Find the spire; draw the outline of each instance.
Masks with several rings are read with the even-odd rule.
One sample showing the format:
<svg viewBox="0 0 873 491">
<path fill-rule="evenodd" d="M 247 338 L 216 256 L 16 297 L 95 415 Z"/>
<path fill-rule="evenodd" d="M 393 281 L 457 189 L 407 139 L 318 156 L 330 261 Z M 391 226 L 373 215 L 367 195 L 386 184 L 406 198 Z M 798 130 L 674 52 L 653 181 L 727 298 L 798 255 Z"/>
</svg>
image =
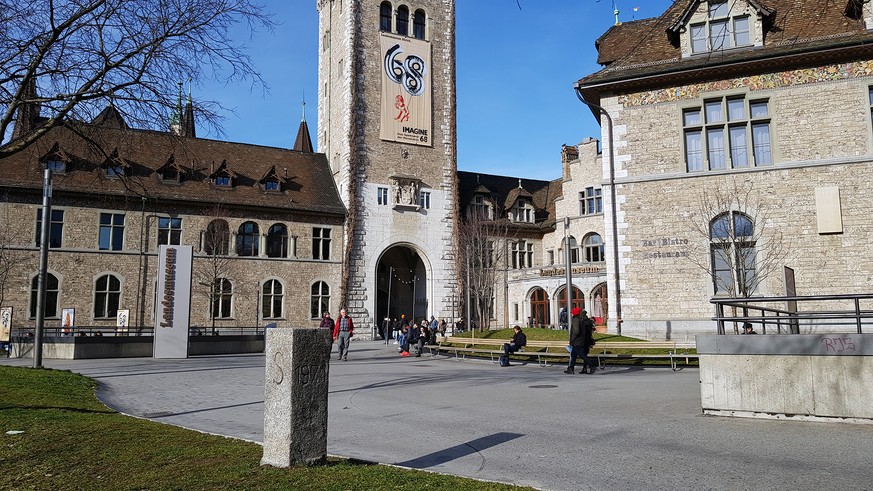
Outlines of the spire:
<svg viewBox="0 0 873 491">
<path fill-rule="evenodd" d="M 305 117 L 306 104 L 305 99 L 305 91 L 302 102 L 302 117 L 295 143 L 293 149 L 293 150 L 307 153 L 313 153 L 314 151 L 308 126 Z"/>
<path fill-rule="evenodd" d="M 522 183 L 522 179 L 520 177 L 518 180 L 518 188 L 523 189 Z"/>
<path fill-rule="evenodd" d="M 37 86 L 35 78 L 31 78 L 26 84 L 21 95 L 21 104 L 17 111 L 17 117 L 12 136 L 13 140 L 35 129 L 40 119 L 40 104 L 31 101 L 36 100 L 37 94 Z"/>
<path fill-rule="evenodd" d="M 196 130 L 195 126 L 193 105 L 191 93 L 191 87 L 189 82 L 189 89 L 186 104 L 180 122 L 181 136 L 196 137 Z"/>
<path fill-rule="evenodd" d="M 621 25 L 621 23 L 619 19 L 619 14 L 620 12 L 615 3 L 615 1 L 613 1 L 613 13 L 615 17 L 615 24 L 616 26 Z"/>
</svg>

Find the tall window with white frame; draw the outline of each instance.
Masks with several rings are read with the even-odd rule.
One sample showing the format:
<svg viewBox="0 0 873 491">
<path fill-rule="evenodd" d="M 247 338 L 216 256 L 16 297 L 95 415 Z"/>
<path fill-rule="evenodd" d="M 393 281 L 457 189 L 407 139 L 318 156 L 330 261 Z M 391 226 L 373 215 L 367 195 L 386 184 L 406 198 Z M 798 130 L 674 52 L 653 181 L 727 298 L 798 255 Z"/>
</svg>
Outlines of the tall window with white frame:
<svg viewBox="0 0 873 491">
<path fill-rule="evenodd" d="M 585 216 L 594 215 L 603 213 L 602 204 L 602 188 L 589 187 L 579 193 L 580 207 L 580 215 Z"/>
<path fill-rule="evenodd" d="M 311 286 L 310 318 L 317 319 L 321 317 L 323 312 L 329 311 L 330 297 L 330 289 L 327 283 L 319 281 L 315 283 Z"/>
<path fill-rule="evenodd" d="M 736 15 L 732 15 L 731 6 L 727 0 L 708 0 L 707 18 L 702 22 L 691 24 L 688 30 L 690 37 L 692 54 L 703 53 L 752 45 L 751 26 L 751 19 L 744 11 Z"/>
<path fill-rule="evenodd" d="M 431 193 L 426 191 L 419 191 L 419 205 L 421 209 L 430 210 L 430 199 Z"/>
<path fill-rule="evenodd" d="M 748 297 L 754 292 L 757 281 L 756 274 L 756 249 L 754 239 L 754 223 L 747 215 L 737 212 L 731 212 L 720 215 L 710 222 L 710 243 L 712 275 L 715 295 L 724 294 L 741 297 Z"/>
<path fill-rule="evenodd" d="M 377 205 L 389 205 L 389 196 L 387 187 L 377 187 Z"/>
<path fill-rule="evenodd" d="M 58 318 L 58 303 L 60 291 L 58 278 L 50 273 L 46 273 L 46 277 L 44 314 L 45 318 L 49 318 L 53 319 Z M 31 286 L 30 305 L 30 318 L 35 318 L 36 316 L 38 293 L 38 275 L 33 277 Z"/>
<path fill-rule="evenodd" d="M 115 318 L 120 304 L 121 284 L 119 279 L 111 273 L 98 278 L 95 285 L 94 310 L 94 319 L 108 319 Z"/>
<path fill-rule="evenodd" d="M 688 172 L 714 171 L 772 165 L 769 100 L 765 98 L 748 100 L 744 95 L 737 95 L 705 100 L 701 106 L 689 107 L 682 111 L 684 134 L 686 167 Z"/>
<path fill-rule="evenodd" d="M 159 217 L 158 220 L 158 245 L 181 245 L 181 236 L 182 222 L 181 218 Z"/>
<path fill-rule="evenodd" d="M 100 213 L 99 218 L 100 226 L 99 224 L 98 246 L 99 250 L 107 250 L 118 251 L 123 249 L 125 214 Z"/>
<path fill-rule="evenodd" d="M 54 209 L 50 211 L 49 248 L 58 248 L 62 247 L 64 222 L 64 210 Z M 36 220 L 35 243 L 38 248 L 41 244 L 42 220 L 42 208 L 36 209 Z"/>
<path fill-rule="evenodd" d="M 262 287 L 262 319 L 279 319 L 283 317 L 284 288 L 282 284 L 279 280 L 274 279 L 265 281 Z"/>
<path fill-rule="evenodd" d="M 512 243 L 512 265 L 513 269 L 524 269 L 531 268 L 533 264 L 533 243 L 524 240 L 518 241 Z"/>
<path fill-rule="evenodd" d="M 212 293 L 210 314 L 212 319 L 228 319 L 232 317 L 232 307 L 233 291 L 231 282 L 226 278 L 216 278 L 213 284 Z"/>
<path fill-rule="evenodd" d="M 325 261 L 330 260 L 331 232 L 329 228 L 316 227 L 313 228 L 312 249 L 312 258 L 316 260 L 323 260 Z"/>
<path fill-rule="evenodd" d="M 605 261 L 605 249 L 603 241 L 600 235 L 595 233 L 590 233 L 583 240 L 583 246 L 582 246 L 584 258 L 586 263 L 600 263 Z"/>
<path fill-rule="evenodd" d="M 519 199 L 517 202 L 513 210 L 514 221 L 518 223 L 534 223 L 534 213 L 533 206 L 527 200 Z"/>
</svg>

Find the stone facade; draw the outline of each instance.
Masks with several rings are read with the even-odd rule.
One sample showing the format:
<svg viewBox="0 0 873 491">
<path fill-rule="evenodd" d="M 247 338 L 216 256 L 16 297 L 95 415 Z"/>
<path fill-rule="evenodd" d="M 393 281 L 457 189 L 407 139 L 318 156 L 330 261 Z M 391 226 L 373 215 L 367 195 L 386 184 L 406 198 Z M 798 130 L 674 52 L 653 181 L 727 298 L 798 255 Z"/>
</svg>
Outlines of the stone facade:
<svg viewBox="0 0 873 491">
<path fill-rule="evenodd" d="M 426 14 L 425 40 L 431 48 L 431 65 L 432 133 L 430 146 L 413 145 L 380 139 L 381 95 L 383 65 L 380 49 L 380 2 L 373 0 L 336 1 L 322 0 L 317 3 L 320 16 L 319 79 L 319 148 L 328 156 L 340 194 L 349 212 L 345 235 L 346 255 L 341 287 L 350 314 L 360 326 L 374 326 L 377 321 L 377 270 L 386 251 L 397 246 L 413 250 L 421 257 L 426 280 L 419 279 L 415 287 L 416 316 L 450 317 L 456 302 L 455 254 L 456 166 L 455 157 L 454 2 L 447 0 L 420 0 L 404 6 L 411 12 L 422 11 Z M 393 27 L 400 6 L 398 2 L 391 10 Z M 420 207 L 425 192 L 430 202 Z M 385 201 L 379 194 L 381 189 L 386 190 Z M 408 25 L 412 33 L 412 18 Z"/>
</svg>

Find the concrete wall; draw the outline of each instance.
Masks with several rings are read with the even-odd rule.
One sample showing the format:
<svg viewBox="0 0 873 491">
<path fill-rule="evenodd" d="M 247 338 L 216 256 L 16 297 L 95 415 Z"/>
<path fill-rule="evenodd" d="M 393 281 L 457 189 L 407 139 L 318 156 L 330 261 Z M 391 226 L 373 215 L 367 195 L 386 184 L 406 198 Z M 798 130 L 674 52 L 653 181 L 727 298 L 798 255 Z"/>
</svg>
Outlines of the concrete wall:
<svg viewBox="0 0 873 491">
<path fill-rule="evenodd" d="M 873 424 L 873 393 L 869 389 L 873 384 L 873 334 L 828 334 L 822 335 L 697 336 L 697 347 L 700 359 L 701 402 L 704 413 L 711 414 L 750 417 L 837 418 Z"/>
<path fill-rule="evenodd" d="M 152 336 L 128 337 L 120 337 L 106 336 L 104 337 L 54 337 L 45 339 L 43 345 L 43 357 L 49 359 L 85 359 L 147 357 L 153 357 L 153 340 Z M 188 356 L 251 353 L 264 353 L 264 335 L 226 335 L 224 336 L 193 336 L 189 338 Z M 16 339 L 12 341 L 12 350 L 10 356 L 14 358 L 33 358 L 33 344 L 32 337 L 24 340 Z"/>
</svg>

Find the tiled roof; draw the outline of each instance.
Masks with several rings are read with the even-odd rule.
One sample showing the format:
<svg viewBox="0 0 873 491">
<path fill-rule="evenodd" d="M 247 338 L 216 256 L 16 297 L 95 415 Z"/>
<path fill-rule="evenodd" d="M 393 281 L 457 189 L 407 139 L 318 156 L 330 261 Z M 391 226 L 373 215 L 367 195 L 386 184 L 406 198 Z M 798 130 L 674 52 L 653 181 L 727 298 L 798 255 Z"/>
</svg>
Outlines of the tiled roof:
<svg viewBox="0 0 873 491">
<path fill-rule="evenodd" d="M 555 199 L 561 196 L 561 180 L 549 181 L 535 180 L 462 171 L 458 171 L 459 193 L 459 204 L 460 210 L 467 210 L 476 194 L 487 194 L 499 213 L 511 208 L 517 198 L 522 196 L 529 197 L 536 213 L 536 227 L 553 227 L 555 218 Z"/>
<path fill-rule="evenodd" d="M 873 47 L 867 45 L 873 41 L 873 35 L 867 31 L 863 19 L 858 17 L 851 8 L 856 0 L 757 0 L 752 2 L 764 13 L 771 12 L 770 16 L 765 18 L 764 46 L 732 49 L 682 58 L 679 45 L 675 38 L 675 30 L 691 8 L 701 0 L 677 0 L 659 17 L 626 23 L 610 28 L 596 43 L 599 53 L 598 60 L 605 68 L 580 80 L 579 84 L 585 89 L 594 90 L 597 86 L 622 83 L 639 77 L 651 77 L 680 72 L 730 66 L 732 70 L 740 70 L 739 63 L 762 63 L 760 69 L 775 58 L 799 55 L 828 49 L 854 47 L 873 53 Z"/>
<path fill-rule="evenodd" d="M 346 210 L 340 199 L 326 157 L 321 154 L 300 152 L 284 149 L 179 136 L 155 131 L 110 128 L 76 123 L 74 132 L 70 127 L 54 128 L 38 141 L 26 149 L 0 161 L 0 186 L 41 190 L 43 177 L 42 159 L 53 151 L 68 157 L 67 171 L 53 178 L 54 193 L 85 193 L 121 197 L 145 197 L 170 201 L 213 203 L 231 206 L 253 206 L 292 212 L 296 211 L 344 215 Z M 108 157 L 122 159 L 128 166 L 125 179 L 108 178 L 102 169 Z M 258 182 L 272 170 L 284 177 L 283 192 L 265 192 Z M 232 189 L 215 189 L 208 177 L 222 168 L 234 177 Z M 182 178 L 179 184 L 162 182 L 161 171 L 172 167 L 180 171 Z"/>
</svg>

